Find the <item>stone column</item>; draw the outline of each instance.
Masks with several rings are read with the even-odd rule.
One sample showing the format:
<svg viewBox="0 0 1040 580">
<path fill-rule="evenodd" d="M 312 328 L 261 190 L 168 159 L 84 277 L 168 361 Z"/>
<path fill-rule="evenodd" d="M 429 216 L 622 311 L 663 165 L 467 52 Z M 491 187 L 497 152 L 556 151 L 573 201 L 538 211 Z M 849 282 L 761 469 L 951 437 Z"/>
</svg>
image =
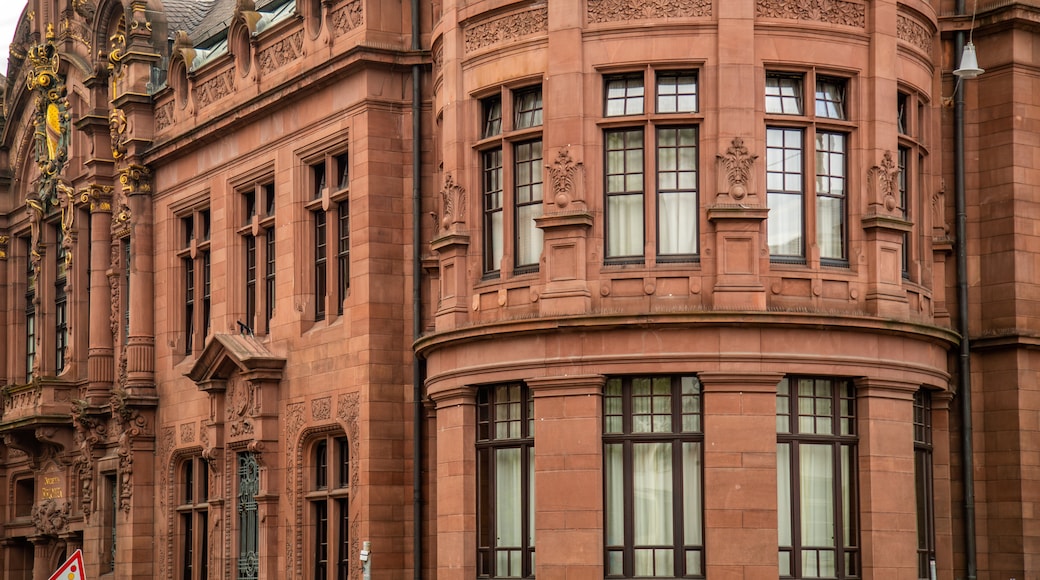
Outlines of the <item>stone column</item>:
<svg viewBox="0 0 1040 580">
<path fill-rule="evenodd" d="M 127 388 L 135 396 L 154 396 L 155 387 L 154 370 L 154 309 L 151 304 L 154 297 L 154 272 L 151 189 L 151 174 L 148 168 L 132 164 L 120 171 L 120 182 L 130 208 L 131 232 L 130 240 L 131 246 L 130 282 L 129 294 L 130 302 L 130 329 L 127 347 Z"/>
<path fill-rule="evenodd" d="M 774 373 L 742 373 L 709 372 L 698 374 L 704 392 L 704 484 L 706 568 L 707 577 L 732 578 L 774 579 L 778 576 L 776 387 L 783 375 Z"/>
<path fill-rule="evenodd" d="M 476 398 L 474 389 L 464 386 L 430 394 L 436 405 L 437 420 L 436 483 L 436 501 L 437 511 L 433 525 L 437 532 L 437 580 L 470 580 L 476 576 L 476 455 L 475 450 L 476 426 Z"/>
<path fill-rule="evenodd" d="M 921 385 L 894 381 L 866 378 L 856 381 L 857 427 L 859 439 L 858 457 L 861 560 L 863 564 L 862 578 L 917 579 L 916 550 L 917 545 L 914 461 L 913 396 Z"/>
<path fill-rule="evenodd" d="M 538 578 L 603 578 L 603 536 L 602 409 L 602 396 L 605 377 L 600 375 L 583 375 L 526 380 L 533 392 L 534 402 L 536 566 Z"/>
<path fill-rule="evenodd" d="M 90 206 L 90 285 L 88 356 L 88 383 L 86 397 L 90 405 L 100 405 L 108 402 L 109 392 L 115 378 L 112 322 L 116 323 L 117 331 L 121 323 L 118 309 L 113 310 L 113 297 L 108 282 L 107 272 L 111 267 L 111 249 L 112 187 L 96 185 L 90 186 L 84 195 L 88 198 Z"/>
<path fill-rule="evenodd" d="M 956 506 L 952 499 L 951 483 L 953 475 L 951 468 L 950 411 L 953 394 L 948 391 L 934 391 L 932 395 L 932 439 L 933 501 L 935 506 Z M 949 509 L 936 509 L 934 526 L 937 578 L 954 578 L 954 564 L 953 553 L 955 549 L 952 517 Z"/>
</svg>

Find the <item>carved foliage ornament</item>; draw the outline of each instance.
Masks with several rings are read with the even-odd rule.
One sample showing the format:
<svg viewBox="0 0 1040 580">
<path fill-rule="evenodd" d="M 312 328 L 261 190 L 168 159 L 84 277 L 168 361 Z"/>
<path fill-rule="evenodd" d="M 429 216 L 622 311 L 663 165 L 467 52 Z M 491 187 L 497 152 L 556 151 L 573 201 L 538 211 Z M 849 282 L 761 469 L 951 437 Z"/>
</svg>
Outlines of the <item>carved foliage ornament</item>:
<svg viewBox="0 0 1040 580">
<path fill-rule="evenodd" d="M 331 18 L 332 28 L 341 34 L 361 27 L 364 23 L 364 12 L 361 0 L 353 0 L 331 14 Z"/>
<path fill-rule="evenodd" d="M 526 36 L 548 32 L 548 14 L 546 5 L 526 11 L 510 14 L 471 26 L 467 26 L 465 30 L 465 52 L 467 53 L 490 46 L 514 40 Z"/>
<path fill-rule="evenodd" d="M 724 155 L 717 155 L 718 162 L 721 166 L 722 172 L 726 181 L 726 192 L 735 202 L 741 202 L 750 192 L 750 183 L 753 173 L 754 164 L 759 155 L 751 154 L 745 145 L 741 137 L 735 137 Z"/>
<path fill-rule="evenodd" d="M 260 51 L 258 55 L 258 59 L 262 73 L 269 73 L 299 58 L 303 55 L 303 31 L 297 31 L 297 32 L 279 41 L 273 45 Z"/>
<path fill-rule="evenodd" d="M 587 14 L 589 23 L 621 22 L 633 20 L 686 17 L 701 17 L 712 16 L 712 0 L 588 0 L 587 7 Z"/>
<path fill-rule="evenodd" d="M 71 411 L 75 431 L 73 436 L 79 452 L 73 463 L 78 473 L 80 488 L 80 510 L 86 515 L 91 515 L 93 508 L 93 493 L 94 489 L 93 466 L 93 452 L 95 448 L 107 436 L 108 428 L 107 421 L 102 417 L 88 412 L 88 403 L 84 400 L 73 400 Z"/>
<path fill-rule="evenodd" d="M 57 535 L 65 530 L 68 524 L 71 504 L 64 501 L 60 502 L 54 499 L 47 499 L 41 503 L 33 506 L 31 513 L 31 520 L 38 533 L 42 535 Z"/>
<path fill-rule="evenodd" d="M 791 2 L 787 0 L 757 0 L 756 9 L 756 17 L 788 19 L 819 22 L 865 28 L 865 8 L 863 4 L 841 0 L 803 0 L 799 2 Z"/>
<path fill-rule="evenodd" d="M 120 479 L 119 488 L 119 508 L 129 514 L 133 492 L 133 440 L 144 431 L 147 425 L 146 421 L 139 411 L 128 404 L 126 390 L 118 389 L 112 394 L 111 403 L 112 412 L 120 429 L 120 434 L 118 439 L 117 454 L 119 458 L 118 466 Z"/>
<path fill-rule="evenodd" d="M 573 199 L 574 183 L 575 174 L 582 170 L 583 164 L 572 159 L 568 146 L 560 149 L 554 162 L 546 167 L 548 171 L 551 185 L 554 193 L 554 201 L 558 207 L 562 209 L 567 207 Z"/>
<path fill-rule="evenodd" d="M 874 205 L 880 205 L 888 212 L 894 212 L 898 206 L 898 202 L 896 198 L 896 180 L 898 179 L 899 169 L 893 159 L 890 151 L 886 151 L 880 164 L 872 167 L 868 170 L 867 181 L 869 192 L 869 204 Z"/>
<path fill-rule="evenodd" d="M 897 16 L 897 36 L 899 40 L 906 42 L 918 48 L 927 53 L 931 52 L 933 37 L 933 33 L 926 27 L 916 20 L 901 14 Z"/>
<path fill-rule="evenodd" d="M 443 230 L 448 231 L 458 224 L 465 224 L 466 190 L 460 185 L 456 184 L 450 173 L 445 176 L 444 186 L 440 192 L 442 200 L 442 211 L 441 226 Z"/>
</svg>

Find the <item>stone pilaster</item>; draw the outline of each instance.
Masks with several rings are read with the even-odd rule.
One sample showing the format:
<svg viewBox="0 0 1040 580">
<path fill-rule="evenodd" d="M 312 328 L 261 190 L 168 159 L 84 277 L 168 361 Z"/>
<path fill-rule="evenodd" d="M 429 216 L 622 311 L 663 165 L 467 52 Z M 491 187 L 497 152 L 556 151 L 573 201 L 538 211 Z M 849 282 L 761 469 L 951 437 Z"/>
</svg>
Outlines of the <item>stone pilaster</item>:
<svg viewBox="0 0 1040 580">
<path fill-rule="evenodd" d="M 475 440 L 477 427 L 475 390 L 467 386 L 429 394 L 436 404 L 437 422 L 437 467 L 436 502 L 438 515 L 432 524 L 437 531 L 437 578 L 441 580 L 468 580 L 476 576 L 476 492 L 476 465 Z"/>
</svg>

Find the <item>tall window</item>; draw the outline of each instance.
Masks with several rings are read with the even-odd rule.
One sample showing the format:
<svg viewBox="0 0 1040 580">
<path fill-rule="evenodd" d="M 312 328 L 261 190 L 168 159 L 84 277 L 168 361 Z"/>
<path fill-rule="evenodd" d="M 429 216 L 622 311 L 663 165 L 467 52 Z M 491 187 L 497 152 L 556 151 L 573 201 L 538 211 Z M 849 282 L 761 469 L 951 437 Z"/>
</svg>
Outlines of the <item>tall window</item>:
<svg viewBox="0 0 1040 580">
<path fill-rule="evenodd" d="M 805 377 L 786 377 L 777 386 L 777 457 L 779 561 L 780 577 L 852 579 L 859 576 L 859 563 L 855 412 L 854 389 L 848 380 Z"/>
<path fill-rule="evenodd" d="M 483 271 L 486 277 L 500 277 L 504 259 L 508 253 L 513 259 L 505 267 L 514 274 L 537 271 L 543 246 L 543 235 L 535 220 L 542 216 L 544 168 L 541 133 L 543 114 L 542 89 L 538 86 L 514 91 L 503 89 L 500 93 L 481 100 L 481 132 L 478 144 L 481 174 Z M 507 207 L 512 219 L 504 219 Z"/>
<path fill-rule="evenodd" d="M 606 382 L 604 404 L 605 547 L 606 577 L 613 578 L 657 577 L 691 578 L 704 577 L 703 501 L 702 474 L 703 442 L 700 383 L 695 376 L 613 377 Z"/>
<path fill-rule="evenodd" d="M 921 388 L 914 395 L 914 438 L 915 460 L 915 478 L 918 548 L 918 579 L 931 579 L 931 568 L 935 558 L 935 538 L 932 445 L 932 401 L 931 392 Z"/>
<path fill-rule="evenodd" d="M 65 368 L 69 337 L 68 328 L 68 305 L 66 288 L 67 278 L 67 250 L 62 244 L 58 242 L 55 263 L 56 274 L 55 279 L 54 307 L 55 325 L 55 374 L 60 374 Z"/>
<path fill-rule="evenodd" d="M 480 388 L 478 395 L 477 471 L 478 483 L 478 576 L 482 578 L 532 578 L 534 573 L 534 556 L 535 534 L 534 524 L 533 431 L 533 399 L 530 390 L 521 383 Z"/>
<path fill-rule="evenodd" d="M 311 453 L 313 467 L 311 489 L 307 496 L 313 525 L 313 558 L 312 563 L 314 580 L 348 580 L 350 560 L 349 547 L 349 506 L 350 462 L 348 440 L 341 436 L 328 436 L 314 442 Z"/>
<path fill-rule="evenodd" d="M 913 221 L 923 214 L 923 192 L 928 152 L 926 115 L 927 107 L 922 97 L 917 92 L 899 92 L 897 100 L 899 145 L 897 162 L 899 171 L 898 179 L 900 215 L 907 224 L 908 231 L 903 234 L 902 259 L 902 275 L 906 280 L 915 279 L 915 262 L 920 259 L 923 249 L 920 243 L 920 228 Z"/>
<path fill-rule="evenodd" d="M 33 377 L 33 371 L 35 363 L 36 347 L 36 286 L 37 282 L 31 259 L 32 247 L 30 238 L 25 238 L 23 246 L 25 247 L 26 284 L 25 303 L 24 311 L 25 315 L 25 382 L 30 382 Z"/>
<path fill-rule="evenodd" d="M 178 481 L 179 499 L 177 509 L 181 542 L 180 549 L 180 579 L 185 580 L 208 580 L 208 497 L 209 493 L 207 464 L 199 455 L 184 460 L 179 467 Z"/>
<path fill-rule="evenodd" d="M 766 73 L 765 108 L 767 117 L 766 148 L 767 201 L 770 211 L 768 222 L 768 243 L 772 260 L 780 262 L 805 263 L 807 244 L 815 243 L 819 249 L 821 263 L 844 266 L 848 261 L 847 202 L 847 180 L 849 136 L 853 127 L 848 121 L 846 90 L 847 80 L 809 73 Z M 806 86 L 815 88 L 810 106 L 806 106 Z M 808 175 L 807 162 L 811 154 L 814 168 Z"/>
<path fill-rule="evenodd" d="M 237 454 L 237 496 L 236 507 L 238 519 L 238 539 L 237 580 L 257 580 L 259 567 L 259 534 L 258 505 L 256 497 L 259 493 L 259 465 L 255 454 L 247 452 Z"/>
<path fill-rule="evenodd" d="M 607 76 L 604 80 L 604 116 L 614 118 L 623 126 L 604 129 L 606 218 L 606 258 L 617 263 L 645 261 L 647 232 L 652 232 L 657 262 L 697 260 L 699 230 L 698 161 L 698 74 L 691 70 L 651 70 L 641 72 Z M 653 87 L 652 99 L 647 101 L 645 86 Z M 653 111 L 648 111 L 647 102 L 653 106 Z"/>
<path fill-rule="evenodd" d="M 180 217 L 181 235 L 181 248 L 177 254 L 182 263 L 183 273 L 183 289 L 185 300 L 185 306 L 183 323 L 185 354 L 190 355 L 201 350 L 210 331 L 211 317 L 211 270 L 210 247 L 210 213 L 208 208 L 200 208 Z"/>
<path fill-rule="evenodd" d="M 262 182 L 240 192 L 243 203 L 243 225 L 238 232 L 243 239 L 245 264 L 244 273 L 245 317 L 244 324 L 255 333 L 264 334 L 269 332 L 270 323 L 274 308 L 275 230 L 275 188 L 273 182 Z"/>
<path fill-rule="evenodd" d="M 330 306 L 336 316 L 343 314 L 344 303 L 349 293 L 349 188 L 350 182 L 349 159 L 346 151 L 325 154 L 307 162 L 308 173 L 307 178 L 311 195 L 305 206 L 311 214 L 311 231 L 313 267 L 311 277 L 314 290 L 314 320 L 326 320 Z M 330 256 L 330 250 L 335 253 Z"/>
<path fill-rule="evenodd" d="M 103 493 L 100 498 L 102 503 L 103 530 L 102 543 L 104 547 L 101 556 L 101 568 L 104 573 L 115 571 L 117 548 L 117 520 L 119 495 L 118 480 L 115 473 L 108 473 L 103 475 Z"/>
</svg>

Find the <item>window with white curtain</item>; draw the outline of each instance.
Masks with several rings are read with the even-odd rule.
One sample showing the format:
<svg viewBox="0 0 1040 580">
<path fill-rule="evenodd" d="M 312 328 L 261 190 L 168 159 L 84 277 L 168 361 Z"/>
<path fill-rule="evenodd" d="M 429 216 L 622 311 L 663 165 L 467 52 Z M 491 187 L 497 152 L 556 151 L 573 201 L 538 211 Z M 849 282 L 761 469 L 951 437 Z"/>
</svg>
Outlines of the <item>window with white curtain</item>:
<svg viewBox="0 0 1040 580">
<path fill-rule="evenodd" d="M 605 575 L 609 578 L 663 577 L 670 578 L 698 578 L 704 576 L 703 506 L 702 475 L 703 440 L 700 384 L 696 376 L 655 376 L 651 377 L 617 377 L 606 380 L 604 397 L 605 556 Z"/>
<path fill-rule="evenodd" d="M 478 574 L 480 578 L 532 578 L 534 574 L 534 483 L 533 398 L 530 390 L 522 383 L 481 387 L 478 392 L 477 470 Z"/>
<path fill-rule="evenodd" d="M 914 401 L 915 486 L 918 547 L 918 578 L 924 580 L 932 578 L 931 568 L 935 558 L 935 534 L 932 447 L 932 392 L 921 388 L 915 393 Z"/>
<path fill-rule="evenodd" d="M 854 578 L 859 576 L 859 563 L 855 412 L 855 396 L 851 380 L 805 377 L 786 377 L 777 386 L 777 452 L 779 568 L 781 578 Z"/>
<path fill-rule="evenodd" d="M 848 121 L 846 91 L 848 80 L 809 73 L 767 73 L 765 86 L 767 203 L 770 209 L 768 221 L 768 243 L 773 261 L 805 263 L 807 246 L 814 243 L 818 247 L 821 264 L 847 265 L 848 256 L 847 209 L 847 182 L 849 135 L 854 127 Z M 815 86 L 815 93 L 808 93 L 814 100 L 806 107 L 805 86 Z M 808 166 L 810 155 L 813 163 L 812 170 Z"/>
<path fill-rule="evenodd" d="M 485 278 L 500 278 L 504 266 L 507 273 L 520 274 L 538 271 L 543 245 L 543 235 L 535 220 L 542 216 L 544 171 L 542 132 L 543 114 L 542 87 L 538 85 L 517 90 L 501 88 L 499 93 L 481 99 L 481 133 L 477 148 L 479 152 L 483 217 L 483 272 Z M 504 219 L 507 207 L 513 219 Z"/>
<path fill-rule="evenodd" d="M 698 76 L 695 70 L 648 70 L 640 72 L 605 76 L 604 81 L 605 116 L 613 118 L 610 127 L 604 130 L 604 184 L 606 215 L 606 260 L 616 263 L 644 262 L 648 238 L 655 247 L 656 261 L 661 262 L 695 261 L 698 253 L 699 219 Z M 652 99 L 646 100 L 644 86 L 653 87 Z M 647 103 L 654 106 L 654 110 L 647 111 Z"/>
</svg>

